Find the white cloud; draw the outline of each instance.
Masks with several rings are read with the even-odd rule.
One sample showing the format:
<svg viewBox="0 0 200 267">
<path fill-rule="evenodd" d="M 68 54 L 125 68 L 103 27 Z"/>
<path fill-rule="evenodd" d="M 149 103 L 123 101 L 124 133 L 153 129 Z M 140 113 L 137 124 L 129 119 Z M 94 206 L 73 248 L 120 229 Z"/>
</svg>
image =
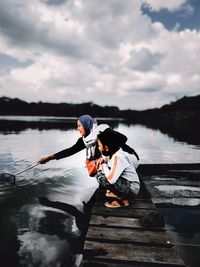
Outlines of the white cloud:
<svg viewBox="0 0 200 267">
<path fill-rule="evenodd" d="M 101 105 L 117 105 L 121 108 L 129 108 L 140 109 L 157 107 L 186 94 L 193 95 L 198 93 L 199 80 L 197 76 L 199 72 L 200 66 L 198 59 L 200 55 L 199 47 L 200 33 L 196 30 L 186 30 L 179 32 L 175 29 L 171 31 L 167 30 L 160 22 L 153 23 L 148 16 L 141 13 L 141 4 L 145 2 L 151 5 L 154 10 L 159 10 L 164 7 L 170 10 L 180 9 L 186 1 L 121 1 L 105 1 L 103 5 L 100 0 L 58 1 L 44 1 L 37 0 L 28 3 L 18 0 L 2 0 L 0 15 L 0 53 L 10 56 L 18 62 L 30 63 L 26 65 L 9 67 L 9 71 L 1 66 L 0 71 L 0 85 L 1 95 L 18 97 L 28 101 L 75 102 L 77 103 L 91 101 Z"/>
</svg>

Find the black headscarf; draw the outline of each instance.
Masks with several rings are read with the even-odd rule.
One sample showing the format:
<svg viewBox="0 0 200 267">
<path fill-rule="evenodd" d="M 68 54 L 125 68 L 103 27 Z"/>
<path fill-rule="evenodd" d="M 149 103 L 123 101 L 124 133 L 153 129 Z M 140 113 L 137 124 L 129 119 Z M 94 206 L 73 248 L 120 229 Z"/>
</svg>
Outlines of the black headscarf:
<svg viewBox="0 0 200 267">
<path fill-rule="evenodd" d="M 113 153 L 114 153 L 121 147 L 126 143 L 127 139 L 128 138 L 124 135 L 110 128 L 108 128 L 106 129 L 98 135 L 98 139 L 101 141 L 103 145 L 107 145 L 112 152 Z"/>
<path fill-rule="evenodd" d="M 111 151 L 110 152 L 111 156 L 113 154 L 120 148 L 124 151 L 131 154 L 134 154 L 139 161 L 139 157 L 135 150 L 126 144 L 127 140 L 127 137 L 121 133 L 110 128 L 108 128 L 106 129 L 98 135 L 98 139 L 102 142 L 103 145 L 107 145 Z"/>
</svg>

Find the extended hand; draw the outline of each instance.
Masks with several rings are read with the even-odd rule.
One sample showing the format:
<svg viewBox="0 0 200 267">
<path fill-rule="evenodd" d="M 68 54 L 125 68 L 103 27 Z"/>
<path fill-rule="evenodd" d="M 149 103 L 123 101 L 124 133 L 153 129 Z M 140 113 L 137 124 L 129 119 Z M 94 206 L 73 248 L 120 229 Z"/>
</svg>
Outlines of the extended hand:
<svg viewBox="0 0 200 267">
<path fill-rule="evenodd" d="M 54 159 L 54 156 L 52 155 L 49 156 L 41 158 L 38 162 L 40 164 L 44 164 L 53 159 Z"/>
</svg>

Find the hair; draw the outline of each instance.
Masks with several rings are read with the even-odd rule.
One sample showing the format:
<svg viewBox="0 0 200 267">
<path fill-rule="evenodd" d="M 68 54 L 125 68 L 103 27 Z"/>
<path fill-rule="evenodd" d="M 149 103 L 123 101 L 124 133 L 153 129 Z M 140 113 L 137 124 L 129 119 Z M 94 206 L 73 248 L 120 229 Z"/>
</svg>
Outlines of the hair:
<svg viewBox="0 0 200 267">
<path fill-rule="evenodd" d="M 125 143 L 122 147 L 122 150 L 130 154 L 134 154 L 139 161 L 139 157 L 135 150 L 126 144 Z"/>
<path fill-rule="evenodd" d="M 109 150 L 109 153 L 113 154 L 114 153 L 126 143 L 127 139 L 128 138 L 124 135 L 110 128 L 108 128 L 101 132 L 99 133 L 97 137 L 101 142 L 103 146 L 107 146 Z"/>
</svg>

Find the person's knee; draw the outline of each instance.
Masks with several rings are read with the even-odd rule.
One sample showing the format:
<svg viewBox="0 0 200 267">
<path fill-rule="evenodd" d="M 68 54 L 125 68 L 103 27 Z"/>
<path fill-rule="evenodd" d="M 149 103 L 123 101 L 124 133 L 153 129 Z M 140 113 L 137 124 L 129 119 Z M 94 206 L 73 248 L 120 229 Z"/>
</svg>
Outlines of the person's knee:
<svg viewBox="0 0 200 267">
<path fill-rule="evenodd" d="M 109 185 L 109 183 L 105 176 L 105 175 L 102 171 L 98 171 L 96 175 L 95 176 L 96 179 L 98 183 L 105 187 L 105 186 Z"/>
</svg>

